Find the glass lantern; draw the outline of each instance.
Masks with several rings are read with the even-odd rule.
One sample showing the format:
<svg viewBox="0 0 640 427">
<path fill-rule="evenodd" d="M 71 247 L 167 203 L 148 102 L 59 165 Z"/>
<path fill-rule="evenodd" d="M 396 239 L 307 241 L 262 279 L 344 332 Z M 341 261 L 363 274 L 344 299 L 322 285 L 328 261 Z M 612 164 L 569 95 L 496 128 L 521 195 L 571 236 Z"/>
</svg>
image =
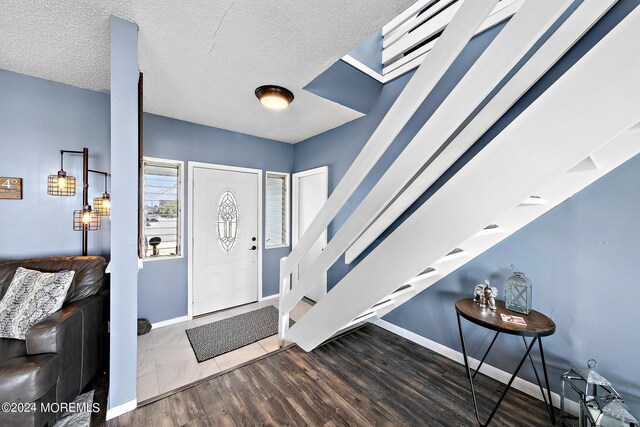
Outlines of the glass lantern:
<svg viewBox="0 0 640 427">
<path fill-rule="evenodd" d="M 532 283 L 529 278 L 527 278 L 523 272 L 518 271 L 513 264 L 512 267 L 514 274 L 506 280 L 505 289 L 505 307 L 509 310 L 528 315 L 532 308 Z"/>
<path fill-rule="evenodd" d="M 613 387 L 610 382 L 594 370 L 598 362 L 592 359 L 587 362 L 587 368 L 576 368 L 562 374 L 561 401 L 561 414 L 562 425 L 583 427 L 590 426 L 604 426 L 608 427 L 619 426 L 638 426 L 638 422 L 629 411 L 622 398 Z M 565 400 L 571 399 L 577 401 L 579 407 L 577 416 L 572 416 L 565 410 Z"/>
</svg>

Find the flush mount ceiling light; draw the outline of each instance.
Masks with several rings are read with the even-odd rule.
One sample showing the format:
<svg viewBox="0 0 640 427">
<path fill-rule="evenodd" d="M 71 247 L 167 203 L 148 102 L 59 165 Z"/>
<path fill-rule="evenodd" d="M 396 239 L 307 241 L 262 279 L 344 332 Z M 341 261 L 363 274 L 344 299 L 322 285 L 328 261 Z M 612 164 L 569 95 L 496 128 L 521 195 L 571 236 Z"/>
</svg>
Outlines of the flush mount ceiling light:
<svg viewBox="0 0 640 427">
<path fill-rule="evenodd" d="M 256 96 L 264 107 L 275 110 L 281 110 L 287 108 L 294 99 L 294 96 L 292 92 L 286 88 L 274 85 L 265 85 L 257 88 L 255 91 Z"/>
</svg>

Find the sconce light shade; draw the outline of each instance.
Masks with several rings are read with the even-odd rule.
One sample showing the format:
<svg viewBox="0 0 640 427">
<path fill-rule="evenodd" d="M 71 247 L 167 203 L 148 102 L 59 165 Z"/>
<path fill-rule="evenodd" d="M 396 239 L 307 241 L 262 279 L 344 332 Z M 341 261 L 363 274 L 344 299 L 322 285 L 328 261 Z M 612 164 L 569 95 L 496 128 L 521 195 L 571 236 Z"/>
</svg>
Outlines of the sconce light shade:
<svg viewBox="0 0 640 427">
<path fill-rule="evenodd" d="M 74 231 L 95 231 L 101 229 L 101 217 L 93 212 L 90 205 L 86 205 L 82 210 L 74 210 L 73 215 L 73 227 Z"/>
<path fill-rule="evenodd" d="M 64 170 L 60 170 L 56 175 L 48 175 L 47 193 L 50 195 L 59 196 L 74 196 L 76 193 L 76 179 L 72 176 L 68 176 Z"/>
<path fill-rule="evenodd" d="M 93 211 L 95 215 L 102 216 L 110 216 L 111 212 L 111 198 L 109 193 L 105 192 L 101 197 L 97 197 L 93 199 Z"/>
</svg>

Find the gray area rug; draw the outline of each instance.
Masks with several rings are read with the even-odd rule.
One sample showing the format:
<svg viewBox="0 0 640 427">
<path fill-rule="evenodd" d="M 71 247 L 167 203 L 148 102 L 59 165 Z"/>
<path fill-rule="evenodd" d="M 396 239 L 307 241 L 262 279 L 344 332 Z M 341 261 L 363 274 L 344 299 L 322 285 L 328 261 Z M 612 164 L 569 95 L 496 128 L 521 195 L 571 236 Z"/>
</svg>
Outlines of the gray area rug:
<svg viewBox="0 0 640 427">
<path fill-rule="evenodd" d="M 198 361 L 203 362 L 209 359 L 263 339 L 278 333 L 278 309 L 272 305 L 260 309 L 190 329 L 185 330 Z"/>
<path fill-rule="evenodd" d="M 76 405 L 78 412 L 66 412 L 54 425 L 54 427 L 89 427 L 92 413 L 92 406 L 94 393 L 94 389 L 78 396 L 73 401 Z"/>
</svg>

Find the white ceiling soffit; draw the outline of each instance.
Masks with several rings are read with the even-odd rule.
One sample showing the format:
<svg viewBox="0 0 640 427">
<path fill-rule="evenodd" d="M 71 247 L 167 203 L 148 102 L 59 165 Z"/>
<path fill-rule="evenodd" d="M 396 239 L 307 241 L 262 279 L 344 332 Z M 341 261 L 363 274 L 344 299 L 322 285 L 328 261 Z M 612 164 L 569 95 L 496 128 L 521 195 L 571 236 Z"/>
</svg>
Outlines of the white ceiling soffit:
<svg viewBox="0 0 640 427">
<path fill-rule="evenodd" d="M 181 2 L 142 0 L 3 0 L 0 4 L 0 68 L 97 91 L 109 91 L 109 15 L 113 14 L 136 22 L 139 26 L 139 44 L 140 66 L 145 75 L 145 111 L 170 117 L 292 143 L 297 142 L 360 117 L 360 113 L 307 92 L 302 88 L 367 37 L 411 4 L 415 0 L 224 0 L 220 1 L 200 0 Z M 279 84 L 295 92 L 295 100 L 287 110 L 276 112 L 263 109 L 254 97 L 254 89 L 261 84 Z"/>
</svg>

